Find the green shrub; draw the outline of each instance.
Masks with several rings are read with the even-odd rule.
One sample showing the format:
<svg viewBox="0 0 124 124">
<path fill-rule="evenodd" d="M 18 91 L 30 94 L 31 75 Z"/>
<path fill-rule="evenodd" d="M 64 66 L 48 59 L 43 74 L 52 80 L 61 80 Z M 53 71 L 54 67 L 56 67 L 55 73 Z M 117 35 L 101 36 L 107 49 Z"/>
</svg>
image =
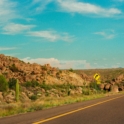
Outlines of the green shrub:
<svg viewBox="0 0 124 124">
<path fill-rule="evenodd" d="M 15 78 L 11 78 L 10 80 L 9 78 L 8 86 L 9 84 L 9 88 L 15 90 L 16 83 L 16 79 Z"/>
<path fill-rule="evenodd" d="M 82 94 L 87 95 L 91 95 L 92 94 L 89 88 L 83 88 L 82 90 Z"/>
<path fill-rule="evenodd" d="M 0 91 L 4 92 L 8 90 L 8 82 L 7 82 L 5 77 L 2 75 L 0 75 Z"/>
<path fill-rule="evenodd" d="M 47 90 L 51 90 L 52 89 L 52 85 L 46 84 L 44 81 L 41 85 L 40 83 L 40 87 L 46 90 L 47 92 Z"/>
<path fill-rule="evenodd" d="M 57 71 L 56 76 L 60 76 L 60 72 L 58 72 Z"/>
<path fill-rule="evenodd" d="M 90 88 L 92 88 L 98 91 L 99 89 L 100 91 L 100 89 L 99 85 L 95 82 L 91 82 L 93 83 L 90 83 Z"/>
<path fill-rule="evenodd" d="M 42 70 L 43 70 L 47 71 L 47 67 L 46 66 L 42 66 Z"/>
<path fill-rule="evenodd" d="M 72 85 L 74 84 L 66 83 L 68 84 L 64 84 L 60 85 L 61 88 L 66 89 L 76 89 L 77 86 Z"/>
<path fill-rule="evenodd" d="M 29 98 L 32 100 L 36 100 L 37 98 L 37 96 L 35 95 L 33 95 Z"/>
<path fill-rule="evenodd" d="M 62 73 L 62 70 L 59 70 L 59 73 Z"/>
<path fill-rule="evenodd" d="M 71 88 L 69 89 L 76 89 L 76 86 L 75 86 L 71 84 L 67 85 Z"/>
<path fill-rule="evenodd" d="M 70 96 L 71 91 L 69 90 L 68 89 L 67 95 Z"/>
<path fill-rule="evenodd" d="M 17 67 L 16 68 L 15 64 L 12 65 L 8 68 L 13 72 L 18 72 L 19 71 Z"/>
<path fill-rule="evenodd" d="M 71 67 L 69 70 L 70 72 L 74 72 L 74 71 Z"/>
<path fill-rule="evenodd" d="M 28 87 L 35 87 L 39 86 L 39 83 L 36 81 L 28 81 L 24 83 L 23 86 Z"/>
<path fill-rule="evenodd" d="M 23 84 L 25 87 L 31 87 L 32 85 L 30 81 L 28 81 Z"/>
<path fill-rule="evenodd" d="M 39 84 L 37 81 L 31 81 L 31 85 L 32 87 L 36 87 L 40 85 Z"/>
<path fill-rule="evenodd" d="M 44 95 L 48 97 L 50 95 L 49 92 L 45 92 L 47 93 Z"/>
</svg>

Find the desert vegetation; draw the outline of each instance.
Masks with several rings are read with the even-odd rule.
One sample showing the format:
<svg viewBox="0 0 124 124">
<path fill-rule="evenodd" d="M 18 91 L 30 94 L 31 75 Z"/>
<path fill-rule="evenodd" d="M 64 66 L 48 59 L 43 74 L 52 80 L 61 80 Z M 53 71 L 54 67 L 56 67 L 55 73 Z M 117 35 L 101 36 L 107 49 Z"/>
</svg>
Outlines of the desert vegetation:
<svg viewBox="0 0 124 124">
<path fill-rule="evenodd" d="M 120 69 L 88 70 L 72 70 L 74 69 L 63 70 L 57 69 L 59 68 L 52 67 L 48 64 L 43 65 L 39 65 L 35 63 L 31 64 L 30 63 L 26 63 L 16 58 L 0 54 L 0 117 L 21 113 L 29 112 L 62 105 L 65 104 L 73 103 L 98 98 L 105 96 L 109 94 L 118 93 L 119 91 L 123 91 L 124 87 L 124 69 Z M 97 84 L 93 77 L 94 73 L 98 73 L 101 77 L 101 84 Z"/>
</svg>

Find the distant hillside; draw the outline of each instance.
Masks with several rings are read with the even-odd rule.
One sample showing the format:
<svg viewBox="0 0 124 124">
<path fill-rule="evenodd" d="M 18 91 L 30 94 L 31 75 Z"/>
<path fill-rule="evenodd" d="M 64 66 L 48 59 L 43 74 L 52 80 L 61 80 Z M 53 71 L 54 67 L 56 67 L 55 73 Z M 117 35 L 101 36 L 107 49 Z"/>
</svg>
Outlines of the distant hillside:
<svg viewBox="0 0 124 124">
<path fill-rule="evenodd" d="M 124 74 L 124 68 L 113 68 L 109 69 L 92 69 L 78 70 L 73 71 L 78 74 L 81 74 L 82 72 L 89 76 L 93 76 L 96 72 L 97 73 L 101 76 L 101 79 L 104 83 L 106 80 L 110 80 L 117 79 L 119 76 Z"/>
</svg>

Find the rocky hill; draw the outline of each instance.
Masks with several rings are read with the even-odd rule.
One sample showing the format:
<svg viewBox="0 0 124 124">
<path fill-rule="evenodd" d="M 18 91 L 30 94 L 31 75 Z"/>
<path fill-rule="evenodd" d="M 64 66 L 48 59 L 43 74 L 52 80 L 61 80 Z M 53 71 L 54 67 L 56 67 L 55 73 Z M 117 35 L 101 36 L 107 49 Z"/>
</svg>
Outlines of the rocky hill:
<svg viewBox="0 0 124 124">
<path fill-rule="evenodd" d="M 17 58 L 9 56 L 6 56 L 2 54 L 0 54 L 0 74 L 4 75 L 5 76 L 7 80 L 9 80 L 13 78 L 18 79 L 20 83 L 23 83 L 29 81 L 36 81 L 40 83 L 45 82 L 47 84 L 63 84 L 70 83 L 76 85 L 82 86 L 84 82 L 84 79 L 81 78 L 81 76 L 75 73 L 68 71 L 64 71 L 60 70 L 57 68 L 51 67 L 49 64 L 41 65 L 34 63 L 35 64 L 26 63 L 22 61 Z"/>
<path fill-rule="evenodd" d="M 13 78 L 19 80 L 19 83 L 23 84 L 23 83 L 32 81 L 36 81 L 40 83 L 46 82 L 44 83 L 52 85 L 57 84 L 70 84 L 78 86 L 89 85 L 90 83 L 96 81 L 92 78 L 95 73 L 99 73 L 101 77 L 101 81 L 102 83 L 119 84 L 123 82 L 124 82 L 124 69 L 101 69 L 83 70 L 74 70 L 76 71 L 68 70 L 59 70 L 58 68 L 52 67 L 48 64 L 42 65 L 34 63 L 33 64 L 27 63 L 23 62 L 25 61 L 20 60 L 17 58 L 9 56 L 6 56 L 2 54 L 0 54 L 0 74 L 4 75 L 8 81 Z"/>
<path fill-rule="evenodd" d="M 69 70 L 59 70 L 58 68 L 52 67 L 49 64 L 41 65 L 34 63 L 33 64 L 22 62 L 24 61 L 20 60 L 17 58 L 9 56 L 6 56 L 2 54 L 0 54 L 0 75 L 3 75 L 6 79 L 9 86 L 9 90 L 6 93 L 2 91 L 0 91 L 0 103 L 10 103 L 15 102 L 15 88 L 12 87 L 15 86 L 15 79 L 18 79 L 20 86 L 20 101 L 23 102 L 32 100 L 36 100 L 36 99 L 49 96 L 58 97 L 65 96 L 71 94 L 81 94 L 82 92 L 82 90 L 81 85 L 82 87 L 85 83 L 85 80 L 79 75 Z M 76 88 L 74 87 L 75 85 L 76 87 Z M 69 89 L 74 89 L 72 90 Z"/>
<path fill-rule="evenodd" d="M 110 69 L 96 69 L 80 70 L 75 70 L 75 74 L 76 73 L 83 76 L 83 79 L 89 80 L 91 83 L 93 80 L 92 78 L 96 72 L 97 73 L 100 75 L 100 79 L 102 84 L 100 84 L 100 88 L 106 90 L 110 91 L 114 88 L 112 87 L 115 87 L 115 90 L 116 92 L 124 90 L 124 68 L 112 68 Z"/>
<path fill-rule="evenodd" d="M 15 79 L 18 79 L 20 86 L 20 93 L 19 98 L 20 102 L 23 102 L 30 101 L 50 96 L 51 97 L 64 97 L 70 95 L 76 95 L 80 94 L 89 95 L 95 93 L 96 93 L 99 88 L 100 88 L 102 93 L 104 91 L 102 90 L 108 91 L 112 91 L 116 92 L 124 90 L 124 71 L 121 71 L 121 73 L 118 73 L 116 71 L 109 71 L 109 73 L 103 74 L 104 70 L 99 71 L 93 70 L 77 70 L 77 71 L 72 69 L 68 70 L 59 70 L 58 68 L 52 67 L 48 64 L 42 65 L 34 63 L 32 64 L 23 62 L 23 61 L 17 58 L 0 54 L 0 76 L 2 75 L 6 78 L 7 82 L 7 85 L 9 85 L 7 92 L 2 92 L 4 91 L 0 90 L 0 103 L 11 103 L 15 102 L 15 88 L 13 88 L 13 84 L 15 87 Z M 97 87 L 96 87 L 94 82 L 97 82 L 93 79 L 93 75 L 97 72 L 101 75 L 101 81 L 102 83 Z M 111 78 L 108 78 L 108 75 L 112 75 Z M 117 73 L 117 75 L 114 75 L 114 73 Z M 1 81 L 0 84 L 2 83 Z"/>
</svg>

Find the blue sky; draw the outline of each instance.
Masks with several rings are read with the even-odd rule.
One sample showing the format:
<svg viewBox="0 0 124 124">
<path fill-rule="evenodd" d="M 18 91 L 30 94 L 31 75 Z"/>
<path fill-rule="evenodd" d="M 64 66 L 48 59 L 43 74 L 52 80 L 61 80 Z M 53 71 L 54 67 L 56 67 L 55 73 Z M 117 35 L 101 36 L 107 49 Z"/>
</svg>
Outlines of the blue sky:
<svg viewBox="0 0 124 124">
<path fill-rule="evenodd" d="M 69 69 L 67 68 L 80 69 L 105 68 L 111 68 L 124 67 L 124 56 L 123 58 L 124 50 L 124 0 L 0 0 L 0 53 L 3 54 L 16 57 L 26 62 L 32 62 L 38 63 L 42 65 L 46 63 L 52 64 L 50 66 L 58 67 L 62 69 Z"/>
</svg>

